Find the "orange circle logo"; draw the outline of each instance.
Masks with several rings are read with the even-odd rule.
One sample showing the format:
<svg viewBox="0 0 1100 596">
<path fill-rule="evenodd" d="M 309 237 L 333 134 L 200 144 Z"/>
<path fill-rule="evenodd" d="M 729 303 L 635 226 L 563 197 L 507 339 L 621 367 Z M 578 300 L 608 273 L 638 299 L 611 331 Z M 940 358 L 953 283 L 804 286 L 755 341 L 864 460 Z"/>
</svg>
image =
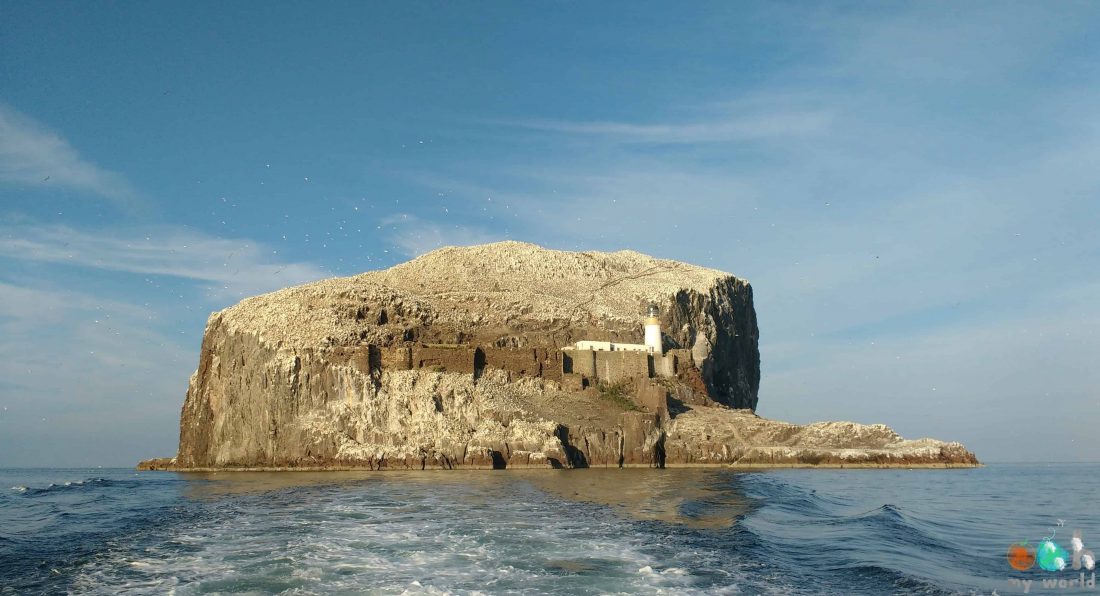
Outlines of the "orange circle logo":
<svg viewBox="0 0 1100 596">
<path fill-rule="evenodd" d="M 1029 569 L 1034 565 L 1036 558 L 1036 551 L 1033 547 L 1025 543 L 1017 543 L 1009 547 L 1007 556 L 1010 566 L 1019 571 L 1025 571 Z"/>
</svg>

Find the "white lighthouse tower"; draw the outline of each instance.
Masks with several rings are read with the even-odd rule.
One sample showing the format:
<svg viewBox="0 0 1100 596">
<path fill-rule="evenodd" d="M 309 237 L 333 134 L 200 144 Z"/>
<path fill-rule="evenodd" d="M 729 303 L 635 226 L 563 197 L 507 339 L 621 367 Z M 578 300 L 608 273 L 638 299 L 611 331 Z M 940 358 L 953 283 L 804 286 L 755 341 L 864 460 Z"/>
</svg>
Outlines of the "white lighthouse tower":
<svg viewBox="0 0 1100 596">
<path fill-rule="evenodd" d="M 647 315 L 644 328 L 645 346 L 656 354 L 663 354 L 663 347 L 661 327 L 659 319 L 659 310 L 656 304 L 651 303 L 648 307 Z"/>
</svg>

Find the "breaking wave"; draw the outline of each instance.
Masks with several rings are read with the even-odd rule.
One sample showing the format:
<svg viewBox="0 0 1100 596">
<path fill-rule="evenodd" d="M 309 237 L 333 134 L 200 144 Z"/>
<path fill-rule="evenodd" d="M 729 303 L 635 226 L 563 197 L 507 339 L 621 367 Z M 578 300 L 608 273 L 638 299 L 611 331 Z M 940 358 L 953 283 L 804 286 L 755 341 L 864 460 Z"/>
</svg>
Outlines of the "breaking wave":
<svg viewBox="0 0 1100 596">
<path fill-rule="evenodd" d="M 94 477 L 81 480 L 58 482 L 60 483 L 50 483 L 43 487 L 36 488 L 19 485 L 11 487 L 13 491 L 26 496 L 35 496 L 53 493 L 60 491 L 83 490 L 94 488 L 102 488 L 114 486 L 119 482 L 110 479 L 99 477 Z"/>
</svg>

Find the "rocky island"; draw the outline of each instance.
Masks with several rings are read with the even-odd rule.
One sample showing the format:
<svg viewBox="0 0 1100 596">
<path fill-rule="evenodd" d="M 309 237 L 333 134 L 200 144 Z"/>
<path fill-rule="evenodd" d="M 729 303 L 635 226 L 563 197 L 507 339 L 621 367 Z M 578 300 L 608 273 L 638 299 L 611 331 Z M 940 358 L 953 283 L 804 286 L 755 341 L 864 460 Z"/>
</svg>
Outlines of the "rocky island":
<svg viewBox="0 0 1100 596">
<path fill-rule="evenodd" d="M 963 467 L 979 465 L 975 456 L 958 443 L 930 439 L 904 440 L 887 426 L 828 421 L 800 426 L 756 416 L 760 376 L 759 335 L 750 284 L 727 273 L 628 251 L 609 253 L 556 251 L 525 243 L 506 242 L 462 248 L 442 248 L 390 269 L 307 284 L 250 298 L 210 316 L 181 415 L 177 457 L 142 461 L 139 468 L 180 470 L 546 468 L 724 465 L 728 466 Z"/>
</svg>

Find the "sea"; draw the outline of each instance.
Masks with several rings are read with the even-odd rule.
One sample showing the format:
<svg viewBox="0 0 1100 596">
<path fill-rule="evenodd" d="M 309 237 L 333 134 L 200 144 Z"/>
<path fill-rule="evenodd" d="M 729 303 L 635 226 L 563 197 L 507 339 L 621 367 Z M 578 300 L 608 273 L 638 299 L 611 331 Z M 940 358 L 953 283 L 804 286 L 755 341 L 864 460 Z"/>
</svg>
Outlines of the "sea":
<svg viewBox="0 0 1100 596">
<path fill-rule="evenodd" d="M 1100 464 L 992 464 L 975 469 L 789 469 L 745 472 L 714 468 L 371 472 L 196 473 L 138 472 L 128 469 L 0 469 L 0 594 L 1047 594 L 1099 594 L 1089 570 L 1015 569 L 1007 556 L 1012 545 L 1035 549 L 1046 539 L 1070 553 L 1075 530 L 1085 550 L 1100 550 Z"/>
</svg>

